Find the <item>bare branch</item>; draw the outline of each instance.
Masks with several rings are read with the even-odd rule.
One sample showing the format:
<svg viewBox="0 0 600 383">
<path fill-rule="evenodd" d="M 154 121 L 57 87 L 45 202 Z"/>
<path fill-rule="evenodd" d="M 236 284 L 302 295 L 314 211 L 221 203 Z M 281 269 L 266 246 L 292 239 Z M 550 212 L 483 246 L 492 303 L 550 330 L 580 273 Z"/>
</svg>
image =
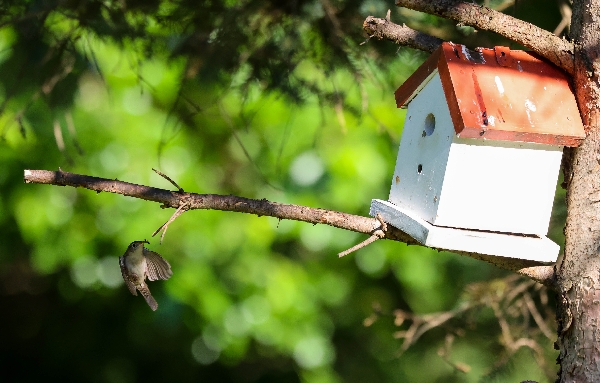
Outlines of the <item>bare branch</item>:
<svg viewBox="0 0 600 383">
<path fill-rule="evenodd" d="M 555 332 L 551 331 L 540 313 L 537 309 L 534 302 L 529 293 L 527 293 L 522 295 L 525 303 L 528 310 L 538 327 L 545 336 L 550 340 L 555 340 L 556 336 Z"/>
<path fill-rule="evenodd" d="M 534 25 L 486 7 L 478 5 L 470 1 L 466 2 L 455 0 L 397 0 L 395 5 L 435 15 L 456 21 L 460 24 L 474 27 L 481 30 L 486 30 L 494 32 L 518 43 L 534 51 L 544 57 L 570 74 L 574 73 L 573 58 L 573 44 L 564 39 L 560 38 L 549 32 Z"/>
<path fill-rule="evenodd" d="M 406 320 L 411 321 L 408 329 L 394 332 L 394 338 L 399 339 L 404 339 L 402 346 L 398 352 L 398 356 L 402 355 L 408 349 L 417 342 L 419 338 L 427 332 L 435 328 L 441 327 L 446 323 L 452 319 L 460 317 L 467 311 L 482 305 L 481 302 L 470 301 L 464 302 L 454 310 L 423 315 L 416 314 L 398 309 L 393 312 L 395 326 L 401 326 Z"/>
<path fill-rule="evenodd" d="M 381 225 L 380 227 L 374 230 L 373 234 L 369 238 L 362 242 L 338 254 L 338 257 L 341 258 L 370 244 L 374 242 L 378 239 L 385 238 L 385 233 L 387 230 L 387 223 L 383 219 L 379 213 L 377 213 L 376 218 L 380 223 Z"/>
<path fill-rule="evenodd" d="M 188 203 L 184 202 L 173 214 L 166 223 L 160 226 L 152 235 L 152 237 L 153 237 L 161 231 L 162 231 L 160 242 L 161 245 L 162 243 L 165 235 L 168 228 L 171 223 L 188 209 Z"/>
<path fill-rule="evenodd" d="M 526 267 L 519 270 L 518 269 L 518 273 L 522 275 L 530 278 L 546 286 L 556 290 L 556 286 L 555 273 L 554 266 L 536 266 L 534 267 Z"/>
<path fill-rule="evenodd" d="M 373 312 L 364 322 L 364 326 L 371 326 L 381 318 L 393 317 L 393 322 L 396 327 L 401 328 L 393 333 L 394 338 L 404 340 L 398 352 L 398 357 L 412 346 L 427 332 L 433 329 L 440 329 L 446 332 L 446 341 L 444 346 L 438 350 L 438 355 L 445 359 L 456 369 L 465 372 L 469 367 L 461 363 L 455 364 L 448 359 L 456 336 L 463 337 L 466 329 L 478 324 L 472 322 L 473 314 L 484 309 L 492 308 L 502 335 L 501 342 L 505 348 L 505 352 L 501 353 L 494 364 L 494 370 L 506 364 L 511 356 L 522 347 L 529 347 L 535 352 L 540 366 L 544 366 L 542 349 L 538 342 L 541 333 L 547 336 L 552 334 L 546 322 L 555 315 L 549 314 L 545 319 L 538 310 L 534 302 L 534 296 L 539 298 L 543 304 L 547 289 L 541 286 L 536 286 L 533 281 L 526 281 L 514 274 L 503 278 L 472 283 L 464 288 L 460 305 L 452 310 L 428 314 L 419 314 L 399 309 L 394 310 L 390 313 L 383 311 L 378 303 L 373 305 Z M 540 333 L 522 322 L 527 320 L 533 315 L 535 322 L 538 326 Z"/>
<path fill-rule="evenodd" d="M 557 36 L 561 34 L 564 30 L 569 28 L 571 20 L 572 14 L 572 10 L 570 6 L 569 6 L 565 0 L 559 5 L 559 9 L 562 17 L 560 22 L 557 26 L 553 32 Z"/>
<path fill-rule="evenodd" d="M 412 342 L 413 343 L 425 333 L 432 329 L 440 326 L 451 319 L 460 315 L 464 312 L 468 310 L 474 306 L 470 302 L 465 302 L 455 309 L 444 313 L 440 313 L 430 314 L 422 316 L 424 324 L 418 328 L 414 333 L 413 337 Z M 407 345 L 406 349 L 409 347 Z"/>
<path fill-rule="evenodd" d="M 379 229 L 378 231 L 362 242 L 338 254 L 338 257 L 341 258 L 364 247 L 365 247 L 370 244 L 381 238 L 382 238 L 383 235 L 380 236 L 381 231 Z"/>
<path fill-rule="evenodd" d="M 455 362 L 450 359 L 450 355 L 453 343 L 456 336 L 453 334 L 446 334 L 444 346 L 438 349 L 437 354 L 456 371 L 462 372 L 463 373 L 467 373 L 471 371 L 471 366 L 461 362 Z"/>
<path fill-rule="evenodd" d="M 152 170 L 162 177 L 164 178 L 177 188 L 180 193 L 184 193 L 184 189 L 179 186 L 178 184 L 165 174 L 160 171 L 156 169 L 152 168 Z"/>
<path fill-rule="evenodd" d="M 324 224 L 339 228 L 370 235 L 382 225 L 376 218 L 365 217 L 329 210 L 296 205 L 271 202 L 265 199 L 259 200 L 230 195 L 200 194 L 167 190 L 115 180 L 76 174 L 62 171 L 30 170 L 25 170 L 24 179 L 26 183 L 36 183 L 63 186 L 81 187 L 99 192 L 109 192 L 146 200 L 161 203 L 163 208 L 179 208 L 187 202 L 186 210 L 194 210 L 198 209 L 230 211 L 308 222 L 314 224 Z M 389 225 L 385 238 L 417 245 L 415 240 L 403 232 Z"/>
<path fill-rule="evenodd" d="M 387 18 L 376 18 L 372 16 L 368 16 L 362 25 L 369 38 L 374 37 L 380 40 L 385 39 L 389 40 L 397 44 L 410 47 L 428 52 L 432 52 L 442 44 L 443 40 L 438 38 L 415 30 L 410 28 L 405 25 L 399 25 L 392 22 Z"/>
<path fill-rule="evenodd" d="M 63 186 L 81 187 L 98 192 L 109 192 L 160 203 L 162 208 L 170 208 L 179 209 L 181 214 L 185 211 L 198 209 L 211 210 L 231 211 L 306 222 L 314 224 L 323 224 L 351 231 L 372 235 L 409 244 L 420 244 L 407 234 L 391 225 L 387 225 L 387 230 L 382 230 L 383 226 L 379 219 L 361 216 L 335 211 L 311 207 L 273 202 L 263 199 L 259 200 L 230 195 L 200 194 L 167 190 L 115 180 L 76 174 L 65 172 L 59 169 L 59 171 L 35 170 L 24 170 L 24 181 L 28 183 L 49 184 Z M 533 270 L 540 268 L 546 268 L 552 266 L 541 266 L 538 262 L 527 260 L 499 257 L 475 253 L 455 252 L 459 254 L 486 261 L 501 268 L 525 275 L 533 279 Z M 166 225 L 178 216 L 177 211 Z M 544 283 L 545 279 L 541 278 L 537 282 Z M 526 268 L 530 273 L 521 273 Z"/>
</svg>

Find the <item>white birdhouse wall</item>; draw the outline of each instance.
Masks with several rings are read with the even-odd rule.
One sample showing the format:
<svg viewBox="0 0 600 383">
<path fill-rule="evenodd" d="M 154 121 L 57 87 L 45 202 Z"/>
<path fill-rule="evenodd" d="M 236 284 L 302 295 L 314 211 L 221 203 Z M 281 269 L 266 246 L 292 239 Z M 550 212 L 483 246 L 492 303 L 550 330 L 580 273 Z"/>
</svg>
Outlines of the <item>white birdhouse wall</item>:
<svg viewBox="0 0 600 383">
<path fill-rule="evenodd" d="M 435 223 L 436 219 L 438 204 L 441 194 L 445 170 L 453 137 L 455 133 L 442 87 L 439 75 L 435 74 L 410 103 L 407 111 L 389 198 L 390 202 L 405 207 L 430 223 Z"/>
</svg>

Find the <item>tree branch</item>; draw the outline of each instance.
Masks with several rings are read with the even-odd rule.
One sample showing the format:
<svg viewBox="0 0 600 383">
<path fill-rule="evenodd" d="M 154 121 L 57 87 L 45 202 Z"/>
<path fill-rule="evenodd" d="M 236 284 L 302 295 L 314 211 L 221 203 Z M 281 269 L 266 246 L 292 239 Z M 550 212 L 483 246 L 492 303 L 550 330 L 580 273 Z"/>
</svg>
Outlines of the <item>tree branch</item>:
<svg viewBox="0 0 600 383">
<path fill-rule="evenodd" d="M 259 200 L 229 195 L 201 194 L 167 190 L 115 180 L 76 174 L 65 172 L 59 169 L 59 171 L 35 170 L 24 170 L 24 181 L 28 183 L 49 184 L 60 186 L 80 187 L 99 192 L 109 192 L 160 203 L 162 208 L 172 208 L 179 209 L 185 205 L 185 210 L 193 210 L 197 209 L 231 211 L 306 222 L 314 224 L 323 224 L 347 230 L 370 235 L 376 234 L 382 238 L 412 244 L 420 244 L 411 237 L 400 230 L 388 224 L 385 231 L 381 222 L 377 219 L 324 209 L 273 202 L 263 199 Z M 492 256 L 474 253 L 458 252 L 460 254 L 491 263 L 501 268 L 521 274 L 544 284 L 550 284 L 554 276 L 533 272 L 537 270 L 547 270 L 548 266 L 541 266 L 538 262 L 525 260 Z M 441 251 L 445 249 L 436 249 Z"/>
<path fill-rule="evenodd" d="M 486 7 L 478 5 L 472 2 L 465 2 L 457 0 L 397 0 L 396 5 L 454 20 L 461 24 L 471 26 L 481 30 L 492 31 L 532 50 L 544 57 L 570 74 L 574 73 L 573 58 L 573 44 L 549 32 L 534 25 Z"/>
<path fill-rule="evenodd" d="M 427 34 L 410 28 L 405 25 L 399 25 L 392 22 L 385 18 L 376 18 L 372 16 L 368 16 L 362 25 L 364 30 L 370 38 L 374 37 L 380 40 L 385 39 L 389 40 L 397 44 L 410 47 L 428 52 L 432 52 L 442 44 L 443 40 Z"/>
<path fill-rule="evenodd" d="M 492 31 L 532 50 L 550 61 L 570 74 L 574 73 L 573 58 L 573 44 L 549 32 L 534 25 L 486 7 L 470 2 L 465 2 L 457 0 L 397 0 L 395 5 L 453 20 L 462 25 L 468 25 L 478 29 Z M 407 27 L 398 25 L 386 20 L 369 16 L 362 26 L 369 36 L 390 40 L 400 44 L 431 52 L 431 46 L 416 41 L 426 36 L 433 39 L 433 37 L 414 31 Z"/>
</svg>

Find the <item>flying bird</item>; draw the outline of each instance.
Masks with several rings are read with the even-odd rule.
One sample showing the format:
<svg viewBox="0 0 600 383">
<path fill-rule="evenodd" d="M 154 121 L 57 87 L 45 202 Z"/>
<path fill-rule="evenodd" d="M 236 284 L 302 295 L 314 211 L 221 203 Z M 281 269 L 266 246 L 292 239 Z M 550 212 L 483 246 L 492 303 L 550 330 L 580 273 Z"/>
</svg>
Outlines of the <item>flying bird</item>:
<svg viewBox="0 0 600 383">
<path fill-rule="evenodd" d="M 123 278 L 129 290 L 132 294 L 137 296 L 137 290 L 141 293 L 150 307 L 154 311 L 158 308 L 158 304 L 151 294 L 147 284 L 145 283 L 146 277 L 149 281 L 166 280 L 172 276 L 172 272 L 170 264 L 157 253 L 149 250 L 144 247 L 144 243 L 150 243 L 145 239 L 144 241 L 135 241 L 130 244 L 123 256 L 119 256 L 119 262 Z"/>
</svg>

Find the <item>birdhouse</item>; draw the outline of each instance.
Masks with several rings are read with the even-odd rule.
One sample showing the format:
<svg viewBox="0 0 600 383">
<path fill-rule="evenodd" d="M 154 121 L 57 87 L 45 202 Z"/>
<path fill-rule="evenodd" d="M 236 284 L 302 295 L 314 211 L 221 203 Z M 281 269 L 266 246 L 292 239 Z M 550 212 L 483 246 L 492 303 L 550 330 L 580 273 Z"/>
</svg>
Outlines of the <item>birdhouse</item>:
<svg viewBox="0 0 600 383">
<path fill-rule="evenodd" d="M 385 221 L 402 230 L 424 245 L 436 248 L 547 262 L 555 261 L 560 247 L 546 237 L 548 229 L 564 146 L 578 146 L 585 136 L 579 111 L 567 77 L 562 71 L 533 53 L 501 47 L 472 51 L 461 45 L 444 42 L 395 93 L 397 107 L 407 109 L 404 126 L 388 201 L 372 200 L 371 215 L 380 214 Z"/>
</svg>

